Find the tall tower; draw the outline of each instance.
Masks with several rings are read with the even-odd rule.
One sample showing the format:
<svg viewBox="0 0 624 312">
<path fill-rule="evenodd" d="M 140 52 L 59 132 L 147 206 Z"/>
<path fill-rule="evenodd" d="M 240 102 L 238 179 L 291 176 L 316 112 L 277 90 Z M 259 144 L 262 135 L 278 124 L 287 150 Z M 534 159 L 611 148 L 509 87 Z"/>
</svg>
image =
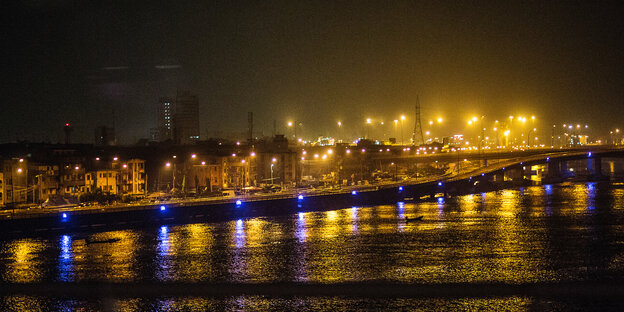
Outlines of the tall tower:
<svg viewBox="0 0 624 312">
<path fill-rule="evenodd" d="M 419 97 L 417 96 L 415 108 L 415 119 L 414 117 L 415 122 L 414 127 L 412 139 L 414 145 L 418 145 L 417 142 L 421 142 L 423 144 L 425 143 L 423 135 L 421 119 Z M 418 138 L 421 141 L 417 141 Z"/>
<path fill-rule="evenodd" d="M 65 139 L 65 144 L 69 144 L 71 143 L 70 136 L 73 129 L 70 125 L 69 123 L 66 123 L 64 127 Z"/>
</svg>

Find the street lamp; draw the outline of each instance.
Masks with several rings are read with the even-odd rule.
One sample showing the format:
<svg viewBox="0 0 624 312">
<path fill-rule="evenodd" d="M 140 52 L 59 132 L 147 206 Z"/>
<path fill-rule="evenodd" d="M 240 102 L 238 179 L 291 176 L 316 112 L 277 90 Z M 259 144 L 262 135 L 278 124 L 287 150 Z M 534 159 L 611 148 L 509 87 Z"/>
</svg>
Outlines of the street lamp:
<svg viewBox="0 0 624 312">
<path fill-rule="evenodd" d="M 337 122 L 338 129 L 339 131 L 338 130 L 339 140 L 337 140 L 341 142 L 344 138 L 342 134 L 342 122 L 340 121 Z"/>
<path fill-rule="evenodd" d="M 396 119 L 394 120 L 395 130 L 395 135 L 398 136 L 398 120 Z"/>
<path fill-rule="evenodd" d="M 509 140 L 510 130 L 506 130 L 505 132 L 504 130 L 505 142 L 506 144 L 504 145 L 509 146 Z"/>
<path fill-rule="evenodd" d="M 527 134 L 527 145 L 529 149 L 531 146 L 530 142 L 531 136 L 534 132 L 535 134 L 536 128 L 534 128 L 530 130 Z"/>
<path fill-rule="evenodd" d="M 172 174 L 172 189 L 175 189 L 175 173 L 176 169 L 175 167 L 175 163 L 173 163 Z M 166 162 L 165 165 L 166 168 L 170 168 L 172 167 L 172 163 L 170 162 Z"/>
<path fill-rule="evenodd" d="M 404 146 L 403 128 L 404 122 L 406 119 L 405 115 L 401 115 L 400 117 L 401 123 L 401 145 Z"/>
<path fill-rule="evenodd" d="M 272 158 L 272 162 L 270 166 L 271 182 L 271 184 L 274 184 L 273 175 L 274 169 L 273 169 L 275 164 L 277 161 L 276 157 Z"/>
<path fill-rule="evenodd" d="M 295 142 L 297 142 L 297 126 L 298 126 L 302 125 L 296 120 L 294 121 L 289 121 L 288 120 L 287 125 L 290 129 L 292 127 L 294 131 L 294 134 Z"/>
</svg>

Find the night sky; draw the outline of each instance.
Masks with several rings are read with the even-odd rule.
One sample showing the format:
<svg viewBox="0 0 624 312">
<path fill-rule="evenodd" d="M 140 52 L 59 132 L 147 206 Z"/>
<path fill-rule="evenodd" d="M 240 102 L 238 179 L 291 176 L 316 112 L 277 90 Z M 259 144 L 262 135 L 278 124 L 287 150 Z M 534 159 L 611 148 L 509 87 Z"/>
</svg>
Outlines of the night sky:
<svg viewBox="0 0 624 312">
<path fill-rule="evenodd" d="M 624 7 L 619 1 L 453 1 L 407 2 L 397 1 L 160 1 L 106 1 L 16 0 L 2 8 L 2 112 L 0 116 L 0 143 L 20 139 L 57 142 L 62 136 L 62 125 L 69 121 L 74 127 L 74 141 L 92 143 L 95 124 L 113 125 L 113 110 L 119 143 L 129 144 L 149 136 L 149 129 L 156 126 L 156 103 L 159 96 L 174 95 L 176 89 L 189 90 L 199 96 L 202 137 L 213 136 L 219 130 L 224 136 L 245 131 L 248 110 L 255 113 L 257 129 L 270 136 L 275 119 L 282 133 L 287 120 L 300 120 L 305 136 L 327 135 L 336 130 L 336 121 L 342 120 L 347 134 L 362 135 L 366 117 L 390 123 L 402 113 L 408 116 L 406 132 L 413 127 L 413 106 L 419 96 L 424 122 L 442 115 L 445 119 L 443 133 L 464 132 L 467 117 L 484 114 L 487 120 L 504 119 L 510 115 L 536 115 L 541 129 L 565 122 L 588 123 L 597 135 L 616 127 L 623 127 L 624 103 Z"/>
</svg>

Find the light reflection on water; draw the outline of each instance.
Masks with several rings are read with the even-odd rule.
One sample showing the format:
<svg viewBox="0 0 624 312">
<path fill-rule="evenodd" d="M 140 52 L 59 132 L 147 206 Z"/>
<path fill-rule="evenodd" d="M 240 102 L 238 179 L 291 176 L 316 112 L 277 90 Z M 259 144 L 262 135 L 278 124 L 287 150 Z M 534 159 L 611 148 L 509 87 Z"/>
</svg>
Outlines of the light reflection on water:
<svg viewBox="0 0 624 312">
<path fill-rule="evenodd" d="M 620 302 L 610 301 L 594 301 L 586 302 L 573 300 L 564 302 L 551 299 L 535 299 L 526 297 L 514 296 L 503 298 L 387 298 L 311 297 L 273 298 L 258 296 L 241 296 L 218 298 L 185 297 L 181 298 L 140 298 L 92 300 L 71 300 L 56 298 L 46 298 L 31 296 L 7 296 L 0 298 L 0 310 L 5 311 L 118 311 L 128 312 L 151 311 L 431 311 L 530 311 L 553 310 L 558 311 L 581 310 L 617 310 Z"/>
<path fill-rule="evenodd" d="M 73 265 L 72 242 L 71 236 L 67 235 L 62 235 L 60 239 L 60 253 L 58 263 L 59 261 L 59 266 L 58 270 L 59 274 L 58 279 L 64 282 L 68 282 L 72 281 L 73 273 L 72 267 Z"/>
<path fill-rule="evenodd" d="M 620 187 L 597 183 L 581 183 L 560 186 L 550 185 L 469 195 L 416 204 L 408 202 L 370 207 L 353 207 L 334 211 L 302 212 L 289 216 L 243 219 L 228 222 L 167 226 L 151 229 L 113 231 L 84 235 L 79 234 L 63 235 L 50 239 L 18 239 L 0 242 L 0 277 L 7 282 L 76 281 L 233 281 L 242 282 L 299 281 L 331 282 L 385 280 L 421 283 L 498 281 L 515 283 L 526 282 L 589 279 L 597 273 L 618 276 L 624 271 L 624 247 L 618 238 L 624 236 L 624 190 Z M 405 223 L 405 217 L 425 216 L 423 221 Z"/>
</svg>

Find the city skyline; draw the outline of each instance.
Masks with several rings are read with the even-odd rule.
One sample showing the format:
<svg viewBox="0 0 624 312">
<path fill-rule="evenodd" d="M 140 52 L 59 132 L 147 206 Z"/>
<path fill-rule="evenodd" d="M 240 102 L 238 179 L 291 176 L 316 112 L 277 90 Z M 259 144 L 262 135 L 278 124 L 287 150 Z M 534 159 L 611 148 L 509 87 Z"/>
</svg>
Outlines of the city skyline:
<svg viewBox="0 0 624 312">
<path fill-rule="evenodd" d="M 12 0 L 3 5 L 3 33 L 0 131 L 0 311 L 248 311 L 437 311 L 441 310 L 516 311 L 621 310 L 624 280 L 624 6 L 621 1 L 431 0 L 358 1 L 228 0 L 141 1 Z"/>
<path fill-rule="evenodd" d="M 618 126 L 618 117 L 624 113 L 623 95 L 619 87 L 622 83 L 622 13 L 616 2 L 586 3 L 532 3 L 518 2 L 470 4 L 442 3 L 435 6 L 405 2 L 378 3 L 303 4 L 277 1 L 269 3 L 227 3 L 148 5 L 137 10 L 136 4 L 118 3 L 100 7 L 83 4 L 12 3 L 10 8 L 8 61 L 7 82 L 3 87 L 11 105 L 5 105 L 1 121 L 6 127 L 0 134 L 0 143 L 22 139 L 33 141 L 55 141 L 63 135 L 58 126 L 67 122 L 73 124 L 75 142 L 92 142 L 92 124 L 108 124 L 115 110 L 115 130 L 121 144 L 131 144 L 142 138 L 147 138 L 156 118 L 153 106 L 159 98 L 180 88 L 197 93 L 200 103 L 201 136 L 213 132 L 233 133 L 246 131 L 246 112 L 254 111 L 257 133 L 272 134 L 274 119 L 281 125 L 288 120 L 306 120 L 307 131 L 319 135 L 331 133 L 338 119 L 359 133 L 356 124 L 367 118 L 379 118 L 390 122 L 402 113 L 409 117 L 418 96 L 422 106 L 423 119 L 435 118 L 441 112 L 450 125 L 475 115 L 503 118 L 507 115 L 537 115 L 546 125 L 571 121 L 591 125 L 603 135 Z"/>
</svg>

